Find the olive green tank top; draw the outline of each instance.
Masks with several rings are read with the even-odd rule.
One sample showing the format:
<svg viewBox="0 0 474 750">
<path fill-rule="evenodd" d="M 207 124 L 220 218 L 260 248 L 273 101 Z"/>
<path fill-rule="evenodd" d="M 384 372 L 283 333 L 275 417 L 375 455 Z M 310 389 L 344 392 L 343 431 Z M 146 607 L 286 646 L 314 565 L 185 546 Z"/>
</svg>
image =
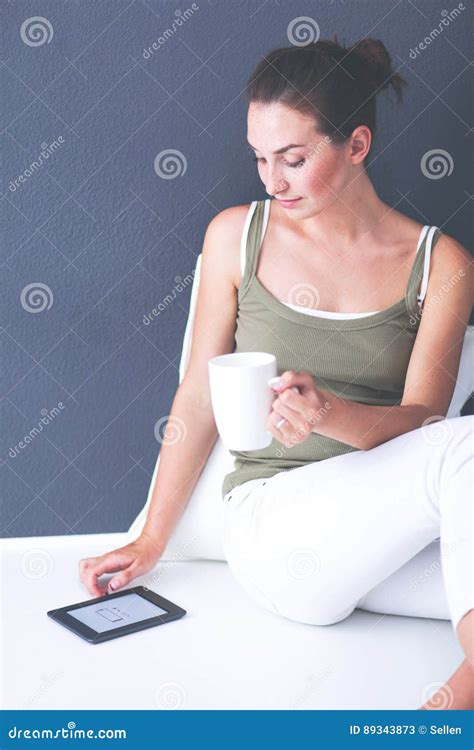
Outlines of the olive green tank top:
<svg viewBox="0 0 474 750">
<path fill-rule="evenodd" d="M 400 404 L 409 362 L 421 317 L 422 299 L 419 293 L 420 283 L 426 292 L 430 251 L 441 234 L 441 230 L 432 226 L 420 244 L 413 263 L 403 298 L 387 308 L 364 317 L 336 319 L 305 314 L 286 305 L 270 293 L 260 282 L 256 275 L 264 218 L 269 208 L 264 200 L 252 203 L 253 208 L 244 247 L 245 266 L 239 289 L 234 352 L 260 351 L 272 353 L 276 356 L 278 376 L 287 370 L 307 371 L 313 375 L 317 386 L 342 398 L 365 404 L 390 406 Z M 298 467 L 360 449 L 340 441 L 313 432 L 302 442 L 287 446 L 274 438 L 267 448 L 248 452 L 230 451 L 234 458 L 234 471 L 224 476 L 221 496 L 250 479 L 268 478 L 280 471 Z"/>
</svg>

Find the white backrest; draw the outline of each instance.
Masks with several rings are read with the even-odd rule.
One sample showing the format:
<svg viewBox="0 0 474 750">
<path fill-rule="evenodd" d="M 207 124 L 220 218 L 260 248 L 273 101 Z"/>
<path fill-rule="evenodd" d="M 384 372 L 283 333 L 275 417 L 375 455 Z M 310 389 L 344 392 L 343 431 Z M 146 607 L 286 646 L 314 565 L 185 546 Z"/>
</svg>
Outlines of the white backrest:
<svg viewBox="0 0 474 750">
<path fill-rule="evenodd" d="M 200 280 L 201 263 L 202 259 L 202 253 L 198 255 L 192 287 L 191 293 L 190 306 L 183 342 L 179 368 L 179 383 L 181 383 L 184 377 L 188 364 L 191 350 L 192 340 L 192 334 L 198 295 Z"/>
</svg>

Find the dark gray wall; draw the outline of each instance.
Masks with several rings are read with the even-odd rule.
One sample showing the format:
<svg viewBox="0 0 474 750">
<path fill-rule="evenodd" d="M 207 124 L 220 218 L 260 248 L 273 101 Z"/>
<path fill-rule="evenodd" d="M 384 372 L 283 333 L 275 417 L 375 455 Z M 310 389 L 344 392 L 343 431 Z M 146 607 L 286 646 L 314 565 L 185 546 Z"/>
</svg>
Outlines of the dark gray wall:
<svg viewBox="0 0 474 750">
<path fill-rule="evenodd" d="M 193 272 L 207 223 L 223 208 L 266 196 L 246 147 L 246 105 L 240 91 L 259 57 L 274 46 L 288 45 L 287 26 L 296 16 L 311 16 L 318 24 L 323 38 L 337 32 L 339 40 L 349 44 L 366 35 L 382 38 L 409 84 L 402 107 L 384 93 L 379 101 L 379 131 L 370 171 L 380 198 L 421 222 L 437 225 L 469 247 L 470 193 L 467 153 L 472 144 L 468 58 L 471 23 L 468 9 L 452 20 L 445 17 L 456 5 L 442 1 L 328 1 L 200 0 L 196 3 L 149 0 L 12 1 L 3 3 L 2 127 L 3 175 L 2 309 L 1 452 L 1 536 L 20 536 L 125 530 L 145 501 L 159 445 L 153 432 L 158 419 L 167 416 L 178 381 L 178 365 L 190 294 L 190 284 L 180 291 L 178 282 Z M 433 148 L 447 151 L 455 168 L 442 179 L 426 178 L 419 167 L 422 156 Z M 168 180 L 154 169 L 157 154 L 168 149 L 178 149 L 182 174 Z M 143 318 L 170 294 L 177 298 L 146 326 Z M 410 53 L 426 36 L 442 27 L 420 54 Z M 35 29 L 29 18 L 42 16 Z"/>
</svg>

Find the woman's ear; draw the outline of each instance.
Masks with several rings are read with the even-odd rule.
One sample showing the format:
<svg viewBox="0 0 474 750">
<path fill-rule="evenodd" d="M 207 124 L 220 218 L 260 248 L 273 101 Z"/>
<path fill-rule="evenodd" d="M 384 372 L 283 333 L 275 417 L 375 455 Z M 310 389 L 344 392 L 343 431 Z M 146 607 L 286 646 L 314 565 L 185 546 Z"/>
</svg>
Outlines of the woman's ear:
<svg viewBox="0 0 474 750">
<path fill-rule="evenodd" d="M 355 165 L 362 163 L 367 156 L 370 150 L 372 139 L 371 129 L 366 126 L 358 126 L 352 133 L 350 145 L 350 155 L 352 163 Z"/>
</svg>

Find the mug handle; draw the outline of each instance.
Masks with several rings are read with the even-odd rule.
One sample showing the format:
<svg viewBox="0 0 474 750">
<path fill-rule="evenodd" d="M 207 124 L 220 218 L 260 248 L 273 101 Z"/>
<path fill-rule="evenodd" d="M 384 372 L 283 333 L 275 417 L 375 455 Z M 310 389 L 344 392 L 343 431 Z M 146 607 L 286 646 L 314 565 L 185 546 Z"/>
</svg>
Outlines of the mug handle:
<svg viewBox="0 0 474 750">
<path fill-rule="evenodd" d="M 280 377 L 278 375 L 277 377 L 272 378 L 266 382 L 271 387 L 276 383 L 280 381 Z M 294 386 L 290 389 L 299 394 L 300 392 L 298 387 L 296 386 Z"/>
</svg>

